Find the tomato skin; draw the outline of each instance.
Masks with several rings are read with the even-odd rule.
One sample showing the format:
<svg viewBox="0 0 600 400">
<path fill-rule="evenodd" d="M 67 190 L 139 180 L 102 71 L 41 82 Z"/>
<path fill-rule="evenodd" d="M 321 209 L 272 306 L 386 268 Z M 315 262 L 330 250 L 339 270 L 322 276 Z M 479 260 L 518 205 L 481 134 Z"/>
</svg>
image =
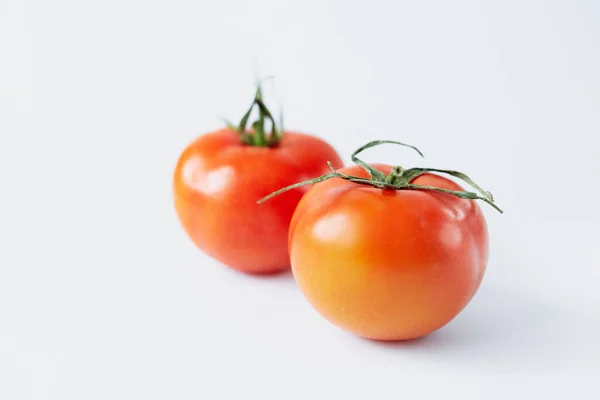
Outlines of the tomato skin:
<svg viewBox="0 0 600 400">
<path fill-rule="evenodd" d="M 289 243 L 292 271 L 303 293 L 314 308 L 331 323 L 365 338 L 380 340 L 404 340 L 424 336 L 440 328 L 453 319 L 469 302 L 479 287 L 485 271 L 488 255 L 488 234 L 484 216 L 476 201 L 462 199 L 448 194 L 409 190 L 384 190 L 335 178 L 314 185 L 303 197 L 294 214 L 290 228 Z M 413 183 L 457 190 L 463 189 L 451 180 L 437 175 L 426 174 L 414 179 Z M 359 165 L 340 169 L 344 174 L 367 178 L 368 174 Z M 391 166 L 374 164 L 374 167 L 387 174 L 391 171 Z"/>
<path fill-rule="evenodd" d="M 183 151 L 176 166 L 173 181 L 175 207 L 179 220 L 190 238 L 204 252 L 234 269 L 250 273 L 271 273 L 290 267 L 287 243 L 289 224 L 296 206 L 307 189 L 303 187 L 292 190 L 262 204 L 256 204 L 259 199 L 285 186 L 307 179 L 319 176 L 328 171 L 327 161 L 331 161 L 336 168 L 342 167 L 342 161 L 333 148 L 325 142 L 313 136 L 287 131 L 277 146 L 271 148 L 241 144 L 236 131 L 226 128 L 200 136 Z"/>
</svg>

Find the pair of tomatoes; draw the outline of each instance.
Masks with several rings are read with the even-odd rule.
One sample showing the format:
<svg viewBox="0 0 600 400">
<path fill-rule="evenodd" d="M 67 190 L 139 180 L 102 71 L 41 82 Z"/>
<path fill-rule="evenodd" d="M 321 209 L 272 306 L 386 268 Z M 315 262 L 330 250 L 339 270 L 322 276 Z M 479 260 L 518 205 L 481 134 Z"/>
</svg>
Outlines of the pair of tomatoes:
<svg viewBox="0 0 600 400">
<path fill-rule="evenodd" d="M 426 335 L 445 325 L 467 305 L 482 281 L 488 256 L 488 236 L 484 215 L 474 200 L 481 199 L 494 206 L 493 198 L 463 174 L 453 171 L 422 169 L 404 169 L 381 164 L 365 164 L 356 155 L 365 148 L 385 142 L 373 142 L 353 154 L 352 159 L 357 165 L 344 168 L 341 158 L 328 143 L 314 136 L 281 130 L 263 102 L 259 86 L 252 105 L 237 127 L 232 126 L 200 136 L 185 149 L 176 166 L 174 177 L 174 197 L 177 214 L 185 231 L 200 249 L 229 267 L 248 273 L 272 273 L 291 267 L 295 278 L 307 299 L 322 316 L 339 327 L 367 338 L 386 340 L 410 339 Z M 478 189 L 478 193 L 464 191 L 460 185 L 434 172 L 449 174 L 467 181 Z M 246 129 L 253 107 L 258 107 L 258 119 Z"/>
</svg>

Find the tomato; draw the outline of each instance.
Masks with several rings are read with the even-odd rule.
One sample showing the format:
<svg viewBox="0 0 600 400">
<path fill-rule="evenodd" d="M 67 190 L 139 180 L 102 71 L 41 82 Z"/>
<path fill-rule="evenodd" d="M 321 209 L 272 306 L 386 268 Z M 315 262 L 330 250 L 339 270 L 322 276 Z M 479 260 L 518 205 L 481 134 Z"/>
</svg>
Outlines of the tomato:
<svg viewBox="0 0 600 400">
<path fill-rule="evenodd" d="M 327 160 L 340 168 L 343 162 L 331 146 L 317 137 L 295 132 L 277 132 L 273 121 L 273 130 L 270 137 L 264 134 L 264 121 L 266 117 L 272 118 L 262 103 L 259 89 L 253 105 L 259 105 L 260 118 L 253 125 L 253 131 L 245 130 L 250 111 L 243 118 L 240 131 L 229 127 L 202 135 L 195 140 L 183 151 L 176 165 L 173 184 L 175 208 L 182 226 L 197 247 L 224 264 L 237 270 L 252 273 L 272 273 L 290 267 L 287 240 L 289 225 L 296 206 L 307 189 L 302 187 L 292 190 L 267 204 L 258 206 L 257 200 L 279 188 L 301 180 L 321 175 L 327 168 Z"/>
<path fill-rule="evenodd" d="M 374 181 L 366 170 L 358 165 L 340 169 L 326 180 L 316 184 L 304 195 L 294 214 L 289 231 L 289 249 L 293 274 L 301 290 L 311 304 L 324 318 L 343 329 L 366 338 L 381 340 L 400 340 L 421 337 L 438 329 L 453 319 L 469 302 L 482 282 L 488 257 L 488 233 L 483 212 L 474 200 L 432 190 L 410 190 L 385 184 Z M 420 171 L 418 175 L 404 184 L 451 190 L 471 198 L 477 198 L 452 180 L 436 174 Z M 391 165 L 376 164 L 368 166 L 388 178 L 393 169 Z M 493 203 L 491 194 L 484 192 L 488 202 Z M 357 178 L 353 180 L 341 179 L 339 175 Z"/>
</svg>

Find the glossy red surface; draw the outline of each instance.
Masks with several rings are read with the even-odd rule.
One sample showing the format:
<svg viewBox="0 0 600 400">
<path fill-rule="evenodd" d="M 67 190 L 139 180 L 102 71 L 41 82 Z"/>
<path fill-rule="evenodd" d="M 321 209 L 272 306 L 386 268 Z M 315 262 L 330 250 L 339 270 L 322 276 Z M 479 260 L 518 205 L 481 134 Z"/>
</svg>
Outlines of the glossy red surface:
<svg viewBox="0 0 600 400">
<path fill-rule="evenodd" d="M 342 167 L 342 161 L 332 147 L 320 139 L 309 135 L 291 132 L 286 132 L 278 146 L 271 148 L 245 145 L 240 142 L 236 133 L 228 128 L 201 136 L 185 149 L 176 166 L 173 185 L 175 205 L 179 219 L 186 232 L 197 246 L 211 256 L 231 267 L 241 271 L 257 273 L 272 272 L 290 267 L 287 241 L 289 224 L 296 206 L 308 187 L 294 189 L 259 205 L 256 201 L 281 188 L 328 172 L 327 161 L 331 161 L 336 168 Z"/>
<path fill-rule="evenodd" d="M 477 290 L 484 275 L 488 254 L 488 234 L 484 216 L 476 201 L 462 199 L 447 194 L 408 190 L 383 190 L 335 178 L 315 185 L 302 199 L 294 215 L 290 231 L 290 253 L 293 273 L 304 294 L 317 311 L 335 325 L 364 337 L 385 340 L 411 339 L 428 334 L 448 323 L 465 307 Z M 416 178 L 413 183 L 457 190 L 463 189 L 452 181 L 440 176 L 428 174 Z M 340 170 L 346 174 L 367 178 L 367 173 L 360 167 L 354 166 Z M 374 166 L 387 174 L 392 168 L 383 164 Z"/>
</svg>

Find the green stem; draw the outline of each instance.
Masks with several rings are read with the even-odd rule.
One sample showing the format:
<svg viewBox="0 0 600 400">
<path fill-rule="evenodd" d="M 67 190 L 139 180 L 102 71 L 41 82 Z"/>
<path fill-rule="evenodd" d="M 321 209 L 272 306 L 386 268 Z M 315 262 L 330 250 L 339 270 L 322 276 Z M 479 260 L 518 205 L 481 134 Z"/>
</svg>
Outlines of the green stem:
<svg viewBox="0 0 600 400">
<path fill-rule="evenodd" d="M 375 140 L 377 141 L 372 141 L 364 145 L 352 153 L 351 158 L 353 162 L 359 165 L 365 169 L 369 174 L 372 178 L 378 181 L 386 181 L 386 175 L 374 168 L 358 158 L 357 155 L 363 151 L 372 147 L 383 144 L 395 144 L 413 149 L 422 157 L 424 158 L 423 153 L 417 148 L 411 145 L 405 144 L 400 142 L 388 140 Z"/>
<path fill-rule="evenodd" d="M 395 184 L 402 176 L 404 172 L 404 169 L 400 166 L 395 166 L 390 172 L 388 176 L 386 177 L 385 181 L 386 183 Z"/>
<path fill-rule="evenodd" d="M 270 194 L 267 196 L 257 201 L 257 203 L 260 204 L 276 196 L 293 189 L 306 185 L 321 182 L 332 178 L 338 176 L 336 173 L 330 173 L 316 178 L 296 183 L 292 185 L 288 186 Z"/>
<path fill-rule="evenodd" d="M 366 149 L 382 144 L 389 143 L 396 144 L 414 149 L 422 156 L 424 156 L 416 147 L 399 142 L 384 140 L 379 140 L 368 143 L 357 150 L 352 155 L 352 160 L 358 165 L 364 168 L 369 174 L 369 178 L 362 178 L 348 175 L 335 171 L 331 162 L 327 163 L 332 172 L 319 177 L 307 180 L 288 186 L 268 195 L 257 202 L 260 204 L 285 192 L 305 185 L 317 183 L 334 178 L 338 178 L 350 181 L 358 184 L 371 186 L 379 189 L 396 190 L 413 190 L 430 191 L 452 195 L 463 199 L 480 200 L 488 204 L 501 213 L 504 213 L 495 203 L 495 201 L 491 193 L 483 189 L 465 174 L 457 171 L 431 168 L 413 168 L 406 170 L 400 166 L 395 166 L 387 176 L 382 172 L 364 162 L 356 157 L 359 153 Z M 476 192 L 468 191 L 461 191 L 453 190 L 431 186 L 421 185 L 412 183 L 415 178 L 429 172 L 436 172 L 450 175 L 462 180 L 474 188 Z"/>
<path fill-rule="evenodd" d="M 494 208 L 501 213 L 504 213 L 493 201 L 486 197 L 478 195 L 477 193 L 466 191 L 458 191 L 441 188 L 436 187 L 419 185 L 412 184 L 408 184 L 404 187 L 407 189 L 434 191 L 453 195 L 460 198 L 467 199 L 478 199 L 483 201 L 490 205 Z"/>
<path fill-rule="evenodd" d="M 262 89 L 261 85 L 262 81 L 258 81 L 257 87 L 253 101 L 250 107 L 241 119 L 237 126 L 225 121 L 230 128 L 236 131 L 241 142 L 248 145 L 263 147 L 273 147 L 277 145 L 283 136 L 283 119 L 281 116 L 279 127 L 275 119 L 263 100 Z M 253 132 L 251 133 L 246 129 L 248 122 L 255 107 L 258 109 L 258 118 L 250 124 Z M 271 125 L 271 130 L 267 135 L 266 124 L 268 120 Z"/>
</svg>

